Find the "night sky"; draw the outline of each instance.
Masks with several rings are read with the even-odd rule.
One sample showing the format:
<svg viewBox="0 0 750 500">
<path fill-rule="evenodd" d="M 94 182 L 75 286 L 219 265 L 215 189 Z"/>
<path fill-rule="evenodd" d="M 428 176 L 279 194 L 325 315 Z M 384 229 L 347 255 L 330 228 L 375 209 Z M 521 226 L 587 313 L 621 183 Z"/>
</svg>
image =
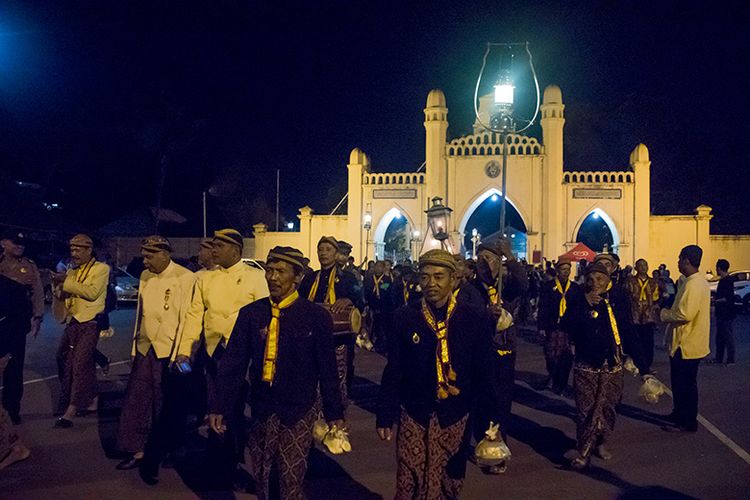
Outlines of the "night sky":
<svg viewBox="0 0 750 500">
<path fill-rule="evenodd" d="M 290 220 L 305 203 L 319 212 L 329 211 L 344 193 L 348 152 L 357 145 L 370 155 L 376 171 L 414 171 L 424 160 L 423 106 L 430 88 L 443 88 L 449 105 L 450 138 L 470 132 L 474 88 L 486 41 L 530 41 L 542 88 L 554 82 L 562 88 L 566 111 L 566 169 L 627 167 L 629 152 L 641 141 L 650 148 L 652 164 L 652 208 L 654 213 L 691 213 L 700 202 L 714 207 L 713 232 L 750 232 L 750 219 L 746 211 L 750 142 L 748 61 L 750 9 L 747 2 L 609 2 L 598 4 L 555 2 L 554 8 L 531 2 L 360 2 L 82 1 L 57 1 L 4 2 L 0 7 L 0 167 L 4 178 L 42 184 L 46 197 L 62 203 L 64 216 L 92 229 L 143 206 L 155 205 L 159 185 L 163 180 L 162 205 L 186 215 L 196 235 L 200 227 L 200 192 L 209 190 L 209 225 L 250 224 L 273 213 L 275 169 L 282 169 L 281 213 Z M 518 88 L 521 112 L 531 106 L 531 86 Z"/>
</svg>

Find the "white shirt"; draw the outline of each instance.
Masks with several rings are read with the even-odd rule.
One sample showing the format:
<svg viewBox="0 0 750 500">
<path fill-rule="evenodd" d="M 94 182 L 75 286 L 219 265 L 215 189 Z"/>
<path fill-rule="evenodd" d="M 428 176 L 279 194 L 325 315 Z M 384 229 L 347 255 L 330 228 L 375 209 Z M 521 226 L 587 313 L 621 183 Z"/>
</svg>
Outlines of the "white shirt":
<svg viewBox="0 0 750 500">
<path fill-rule="evenodd" d="M 184 327 L 186 315 L 191 303 L 195 279 L 195 275 L 184 267 L 171 261 L 159 275 L 145 269 L 140 278 L 137 320 L 135 326 L 133 348 L 132 355 L 136 350 L 145 356 L 152 346 L 157 358 L 161 359 L 171 356 L 180 330 Z"/>
<path fill-rule="evenodd" d="M 660 316 L 662 322 L 668 323 L 671 328 L 671 338 L 670 355 L 674 356 L 677 349 L 681 349 L 683 359 L 697 359 L 705 357 L 710 353 L 709 341 L 710 335 L 710 290 L 709 285 L 702 273 L 698 272 L 681 280 L 673 305 L 670 309 L 662 309 Z"/>
<path fill-rule="evenodd" d="M 264 272 L 240 261 L 229 268 L 219 267 L 201 274 L 196 282 L 192 303 L 189 309 L 177 353 L 181 355 L 190 356 L 201 336 L 201 331 L 204 332 L 207 352 L 211 356 L 220 342 L 228 342 L 240 309 L 247 304 L 269 296 L 269 292 Z"/>
</svg>

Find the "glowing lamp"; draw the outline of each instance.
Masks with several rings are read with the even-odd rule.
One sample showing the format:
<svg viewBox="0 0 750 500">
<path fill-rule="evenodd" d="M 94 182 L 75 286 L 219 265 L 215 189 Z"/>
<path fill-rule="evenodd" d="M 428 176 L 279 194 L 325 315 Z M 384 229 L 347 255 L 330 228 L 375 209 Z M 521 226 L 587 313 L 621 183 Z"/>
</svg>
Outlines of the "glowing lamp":
<svg viewBox="0 0 750 500">
<path fill-rule="evenodd" d="M 512 106 L 514 102 L 514 87 L 510 81 L 505 80 L 500 83 L 500 82 L 494 86 L 494 103 L 497 105 L 508 106 Z"/>
<path fill-rule="evenodd" d="M 364 220 L 363 225 L 364 229 L 369 231 L 371 229 L 372 225 L 372 214 L 368 212 L 364 214 Z"/>
<path fill-rule="evenodd" d="M 438 197 L 432 198 L 432 206 L 425 212 L 427 215 L 428 223 L 434 238 L 441 242 L 449 238 L 448 231 L 450 216 L 452 210 L 442 204 L 442 198 Z"/>
</svg>

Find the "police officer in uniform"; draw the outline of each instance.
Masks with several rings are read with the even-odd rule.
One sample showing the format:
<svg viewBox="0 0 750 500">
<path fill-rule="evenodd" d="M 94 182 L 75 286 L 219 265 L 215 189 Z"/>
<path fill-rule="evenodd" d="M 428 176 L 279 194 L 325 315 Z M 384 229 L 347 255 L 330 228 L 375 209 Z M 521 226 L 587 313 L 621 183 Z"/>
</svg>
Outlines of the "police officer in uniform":
<svg viewBox="0 0 750 500">
<path fill-rule="evenodd" d="M 10 350 L 11 358 L 4 371 L 3 378 L 4 388 L 2 398 L 2 405 L 8 412 L 14 424 L 20 424 L 20 407 L 23 391 L 23 370 L 26 346 L 26 335 L 30 332 L 35 339 L 39 333 L 44 312 L 44 302 L 43 289 L 39 272 L 35 263 L 23 255 L 26 244 L 26 237 L 23 232 L 9 230 L 4 232 L 1 240 L 2 252 L 0 259 L 0 273 L 18 283 L 24 287 L 31 307 L 31 317 L 17 326 L 17 331 L 13 331 L 9 336 L 11 340 Z"/>
</svg>

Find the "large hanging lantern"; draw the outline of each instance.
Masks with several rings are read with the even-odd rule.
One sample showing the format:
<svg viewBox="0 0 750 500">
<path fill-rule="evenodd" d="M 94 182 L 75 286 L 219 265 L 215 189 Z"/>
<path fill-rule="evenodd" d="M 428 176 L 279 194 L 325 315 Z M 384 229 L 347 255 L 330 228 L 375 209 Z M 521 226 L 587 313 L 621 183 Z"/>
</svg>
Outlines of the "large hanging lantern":
<svg viewBox="0 0 750 500">
<path fill-rule="evenodd" d="M 435 239 L 442 242 L 449 237 L 448 231 L 450 219 L 451 209 L 442 204 L 442 198 L 438 197 L 434 197 L 432 200 L 432 205 L 426 212 L 429 226 Z"/>
</svg>

